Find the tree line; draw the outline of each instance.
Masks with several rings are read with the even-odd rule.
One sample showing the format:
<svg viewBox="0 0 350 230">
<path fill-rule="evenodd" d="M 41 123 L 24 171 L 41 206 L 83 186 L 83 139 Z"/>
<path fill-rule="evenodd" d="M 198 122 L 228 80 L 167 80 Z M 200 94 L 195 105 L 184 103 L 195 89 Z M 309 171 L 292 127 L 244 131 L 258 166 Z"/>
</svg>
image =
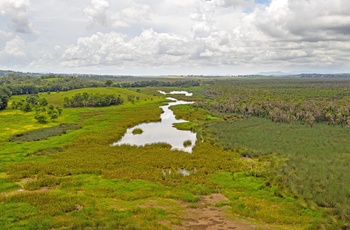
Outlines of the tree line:
<svg viewBox="0 0 350 230">
<path fill-rule="evenodd" d="M 78 93 L 71 97 L 72 98 L 66 97 L 64 99 L 64 107 L 101 107 L 113 105 L 118 105 L 123 103 L 124 101 L 119 94 L 118 96 L 117 96 L 113 94 L 102 94 L 96 93 L 96 94 L 84 92 L 85 93 Z"/>
<path fill-rule="evenodd" d="M 218 83 L 211 87 L 207 91 L 207 96 L 212 99 L 205 102 L 198 102 L 197 106 L 224 113 L 235 113 L 246 117 L 251 116 L 255 116 L 268 118 L 275 122 L 280 122 L 291 123 L 297 121 L 313 126 L 315 122 L 326 122 L 330 125 L 338 125 L 350 127 L 350 97 L 348 87 L 350 83 L 340 88 L 336 81 L 333 86 L 328 80 L 322 83 L 309 83 L 315 88 L 305 88 L 303 81 L 295 82 L 291 83 L 280 80 L 278 81 L 272 81 L 260 86 L 248 82 L 224 82 Z"/>
<path fill-rule="evenodd" d="M 176 81 L 170 82 L 172 81 L 162 81 L 153 80 L 149 81 L 138 81 L 134 82 L 116 83 L 112 85 L 116 87 L 128 88 L 132 88 L 149 87 L 187 87 L 198 86 L 200 85 L 200 81 L 194 80 Z"/>
<path fill-rule="evenodd" d="M 42 92 L 55 92 L 66 91 L 83 88 L 99 87 L 103 87 L 105 86 L 104 82 L 98 80 L 90 79 L 81 79 L 76 77 L 68 76 L 70 77 L 62 76 L 43 76 L 39 78 L 38 77 L 20 76 L 12 74 L 6 77 L 0 78 L 0 86 L 6 86 L 12 93 L 12 95 L 35 94 Z"/>
</svg>

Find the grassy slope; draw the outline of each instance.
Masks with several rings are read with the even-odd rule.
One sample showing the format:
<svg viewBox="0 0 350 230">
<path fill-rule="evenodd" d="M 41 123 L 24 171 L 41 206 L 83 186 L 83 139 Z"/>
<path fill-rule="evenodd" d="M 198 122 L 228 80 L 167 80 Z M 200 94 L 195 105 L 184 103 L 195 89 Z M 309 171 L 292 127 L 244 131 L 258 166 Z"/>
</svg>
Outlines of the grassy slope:
<svg viewBox="0 0 350 230">
<path fill-rule="evenodd" d="M 126 95 L 138 95 L 141 99 L 133 104 L 127 101 L 124 105 L 102 108 L 90 108 L 64 109 L 63 115 L 54 123 L 50 123 L 44 126 L 57 125 L 64 122 L 82 125 L 82 129 L 69 131 L 66 135 L 54 137 L 42 141 L 23 143 L 10 143 L 5 141 L 13 134 L 44 127 L 36 123 L 26 114 L 8 109 L 0 113 L 0 122 L 17 119 L 20 123 L 7 122 L 2 128 L 7 131 L 0 138 L 0 158 L 1 162 L 0 173 L 0 229 L 44 229 L 66 227 L 73 229 L 88 227 L 114 229 L 120 227 L 135 229 L 142 229 L 146 228 L 161 229 L 180 222 L 182 208 L 176 200 L 191 202 L 198 202 L 198 196 L 220 191 L 230 198 L 230 215 L 237 215 L 254 218 L 258 221 L 270 224 L 275 229 L 299 229 L 319 221 L 322 212 L 300 207 L 292 198 L 280 198 L 274 195 L 274 189 L 266 186 L 261 178 L 254 177 L 257 171 L 263 171 L 269 168 L 269 162 L 242 159 L 236 151 L 225 151 L 205 142 L 196 144 L 193 154 L 170 150 L 170 146 L 162 144 L 143 147 L 119 146 L 113 147 L 109 145 L 119 139 L 127 128 L 142 122 L 158 120 L 160 112 L 159 105 L 164 99 L 153 95 L 155 89 L 147 89 L 148 95 L 127 90 L 111 88 L 112 89 L 85 89 L 62 93 L 43 94 L 52 104 L 61 105 L 65 96 L 70 96 L 77 92 L 115 92 L 125 98 Z M 212 117 L 200 111 L 190 116 L 205 120 L 212 120 Z M 174 172 L 184 167 L 192 173 L 187 178 Z M 50 152 L 53 147 L 64 147 L 64 152 Z M 31 156 L 38 151 L 50 153 L 46 156 Z M 26 192 L 16 191 L 20 185 Z M 164 177 L 163 171 L 172 173 Z M 22 97 L 14 97 L 15 101 Z"/>
</svg>

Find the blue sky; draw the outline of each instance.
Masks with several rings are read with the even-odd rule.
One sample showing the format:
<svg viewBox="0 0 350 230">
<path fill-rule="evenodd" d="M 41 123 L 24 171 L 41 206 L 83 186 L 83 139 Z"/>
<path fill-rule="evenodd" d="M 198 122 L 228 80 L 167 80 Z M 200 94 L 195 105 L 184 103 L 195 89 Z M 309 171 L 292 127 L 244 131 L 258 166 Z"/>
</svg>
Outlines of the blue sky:
<svg viewBox="0 0 350 230">
<path fill-rule="evenodd" d="M 350 4 L 345 0 L 310 0 L 306 1 L 292 0 L 142 0 L 121 1 L 114 0 L 0 0 L 0 69 L 7 69 L 36 72 L 96 73 L 148 75 L 169 74 L 178 74 L 231 75 L 273 71 L 296 72 L 350 72 L 350 29 Z"/>
<path fill-rule="evenodd" d="M 270 1 L 271 0 L 255 0 L 256 3 L 268 5 Z"/>
</svg>

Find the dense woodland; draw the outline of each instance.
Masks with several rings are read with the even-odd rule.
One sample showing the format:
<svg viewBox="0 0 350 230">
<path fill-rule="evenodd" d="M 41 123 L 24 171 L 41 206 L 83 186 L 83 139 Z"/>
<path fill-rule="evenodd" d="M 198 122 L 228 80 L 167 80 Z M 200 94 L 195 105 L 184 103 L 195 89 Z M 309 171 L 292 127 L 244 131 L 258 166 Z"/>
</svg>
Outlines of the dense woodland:
<svg viewBox="0 0 350 230">
<path fill-rule="evenodd" d="M 86 92 L 82 93 L 78 93 L 71 97 L 72 98 L 65 97 L 64 100 L 64 107 L 72 107 L 70 108 L 77 107 L 101 107 L 113 105 L 117 105 L 122 104 L 124 100 L 119 96 L 121 95 L 117 96 L 113 94 L 90 94 Z"/>
<path fill-rule="evenodd" d="M 263 117 L 268 118 L 275 122 L 283 122 L 288 123 L 299 122 L 310 125 L 311 128 L 315 122 L 325 122 L 330 125 L 338 125 L 350 127 L 350 80 L 337 80 L 333 81 L 327 80 L 310 80 L 302 81 L 287 79 L 274 79 L 276 80 L 250 81 L 235 80 L 218 82 L 206 92 L 213 99 L 203 103 L 199 103 L 199 106 L 214 111 L 225 113 L 239 114 L 245 117 L 252 116 Z"/>
</svg>

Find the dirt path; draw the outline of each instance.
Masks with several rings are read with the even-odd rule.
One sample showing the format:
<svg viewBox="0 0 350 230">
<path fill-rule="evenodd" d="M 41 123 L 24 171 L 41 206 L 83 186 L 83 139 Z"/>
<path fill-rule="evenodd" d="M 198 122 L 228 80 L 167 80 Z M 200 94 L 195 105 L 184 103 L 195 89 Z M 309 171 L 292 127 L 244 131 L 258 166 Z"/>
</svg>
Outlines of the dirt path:
<svg viewBox="0 0 350 230">
<path fill-rule="evenodd" d="M 195 205 L 198 205 L 198 208 L 191 208 L 187 206 L 193 203 L 181 203 L 181 205 L 186 206 L 185 212 L 181 221 L 181 225 L 173 226 L 172 225 L 172 229 L 181 230 L 185 229 L 198 230 L 227 230 L 231 229 L 240 230 L 249 230 L 264 229 L 262 228 L 250 223 L 248 223 L 242 220 L 233 220 L 226 217 L 225 212 L 226 207 L 219 208 L 214 205 L 219 202 L 229 200 L 221 194 L 212 194 L 207 196 L 202 196 L 200 201 Z"/>
</svg>

